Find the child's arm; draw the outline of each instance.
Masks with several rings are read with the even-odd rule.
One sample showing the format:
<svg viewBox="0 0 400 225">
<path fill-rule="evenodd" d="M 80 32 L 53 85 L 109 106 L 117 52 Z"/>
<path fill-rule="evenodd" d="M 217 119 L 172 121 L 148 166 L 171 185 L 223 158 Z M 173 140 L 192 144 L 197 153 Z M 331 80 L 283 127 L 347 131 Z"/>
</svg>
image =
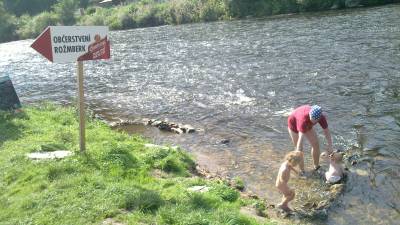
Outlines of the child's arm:
<svg viewBox="0 0 400 225">
<path fill-rule="evenodd" d="M 300 174 L 296 169 L 291 166 L 289 168 L 295 172 L 297 176 L 298 175 Z"/>
</svg>

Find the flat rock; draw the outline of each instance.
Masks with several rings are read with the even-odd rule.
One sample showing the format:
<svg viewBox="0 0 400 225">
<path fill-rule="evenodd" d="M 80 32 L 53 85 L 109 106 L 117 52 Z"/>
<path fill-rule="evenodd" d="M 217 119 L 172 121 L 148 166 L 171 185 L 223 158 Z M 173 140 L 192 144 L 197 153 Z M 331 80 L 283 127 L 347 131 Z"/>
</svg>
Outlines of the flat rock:
<svg viewBox="0 0 400 225">
<path fill-rule="evenodd" d="M 61 150 L 57 151 L 47 152 L 36 152 L 27 154 L 27 157 L 30 159 L 38 160 L 53 159 L 60 159 L 73 155 L 73 152 L 69 151 Z"/>
<path fill-rule="evenodd" d="M 186 190 L 193 192 L 199 192 L 201 193 L 209 191 L 210 188 L 206 186 L 193 186 L 189 188 Z"/>
</svg>

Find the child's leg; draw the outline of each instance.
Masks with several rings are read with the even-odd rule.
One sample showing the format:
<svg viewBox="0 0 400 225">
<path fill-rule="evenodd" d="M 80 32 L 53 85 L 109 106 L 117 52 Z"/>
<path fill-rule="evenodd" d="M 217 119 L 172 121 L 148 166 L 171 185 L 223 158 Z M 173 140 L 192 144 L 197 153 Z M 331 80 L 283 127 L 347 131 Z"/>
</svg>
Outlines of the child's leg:
<svg viewBox="0 0 400 225">
<path fill-rule="evenodd" d="M 295 195 L 295 194 L 294 190 L 292 190 L 288 188 L 287 188 L 283 194 L 282 201 L 279 205 L 278 203 L 278 207 L 286 211 L 291 211 L 291 210 L 288 205 L 288 203 L 294 199 Z"/>
</svg>

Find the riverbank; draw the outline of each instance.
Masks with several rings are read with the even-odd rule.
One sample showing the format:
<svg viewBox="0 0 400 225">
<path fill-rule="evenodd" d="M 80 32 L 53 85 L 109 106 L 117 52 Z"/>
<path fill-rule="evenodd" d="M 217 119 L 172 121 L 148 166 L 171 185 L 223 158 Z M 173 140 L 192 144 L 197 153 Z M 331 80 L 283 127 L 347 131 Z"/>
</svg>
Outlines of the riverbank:
<svg viewBox="0 0 400 225">
<path fill-rule="evenodd" d="M 172 0 L 168 1 L 144 0 L 120 6 L 106 7 L 90 6 L 81 11 L 80 15 L 76 13 L 79 6 L 77 1 L 69 0 L 64 0 L 50 7 L 52 11 L 47 11 L 31 16 L 27 14 L 16 16 L 11 12 L 7 12 L 7 8 L 0 4 L 0 27 L 2 31 L 0 35 L 0 42 L 37 37 L 48 25 L 103 25 L 107 26 L 112 30 L 120 30 L 167 25 L 175 25 L 188 23 L 207 22 L 222 20 L 226 20 L 239 19 L 249 17 L 255 17 L 257 18 L 283 14 L 321 11 L 342 9 L 358 7 L 365 7 L 381 5 L 400 2 L 400 0 L 332 0 L 328 1 L 324 0 L 289 0 L 285 1 L 265 0 L 249 1 L 251 0 L 201 0 L 197 1 L 185 0 Z"/>
<path fill-rule="evenodd" d="M 195 162 L 189 155 L 179 148 L 163 147 L 152 145 L 142 138 L 114 131 L 100 121 L 88 118 L 86 133 L 87 151 L 84 155 L 79 153 L 78 138 L 78 123 L 75 109 L 46 104 L 38 107 L 25 107 L 24 112 L 16 115 L 0 111 L 0 169 L 1 173 L 0 186 L 0 223 L 11 224 L 117 224 L 204 224 L 270 224 L 270 222 L 260 223 L 254 218 L 240 214 L 240 208 L 247 205 L 262 204 L 261 201 L 241 198 L 239 192 L 218 179 L 205 179 L 193 175 L 195 168 Z M 63 159 L 38 161 L 28 159 L 26 154 L 36 152 L 56 151 L 54 150 L 71 150 L 74 155 Z M 194 192 L 195 187 L 202 187 L 209 191 L 203 192 Z"/>
</svg>

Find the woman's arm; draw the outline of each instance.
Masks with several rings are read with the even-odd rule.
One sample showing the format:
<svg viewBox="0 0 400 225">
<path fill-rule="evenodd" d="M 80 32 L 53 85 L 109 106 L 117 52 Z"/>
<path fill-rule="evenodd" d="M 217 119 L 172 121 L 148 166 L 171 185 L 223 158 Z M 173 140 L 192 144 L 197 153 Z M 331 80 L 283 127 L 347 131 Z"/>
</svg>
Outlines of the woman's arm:
<svg viewBox="0 0 400 225">
<path fill-rule="evenodd" d="M 296 169 L 291 166 L 289 168 L 297 174 L 295 175 L 299 175 L 300 174 Z"/>
</svg>

